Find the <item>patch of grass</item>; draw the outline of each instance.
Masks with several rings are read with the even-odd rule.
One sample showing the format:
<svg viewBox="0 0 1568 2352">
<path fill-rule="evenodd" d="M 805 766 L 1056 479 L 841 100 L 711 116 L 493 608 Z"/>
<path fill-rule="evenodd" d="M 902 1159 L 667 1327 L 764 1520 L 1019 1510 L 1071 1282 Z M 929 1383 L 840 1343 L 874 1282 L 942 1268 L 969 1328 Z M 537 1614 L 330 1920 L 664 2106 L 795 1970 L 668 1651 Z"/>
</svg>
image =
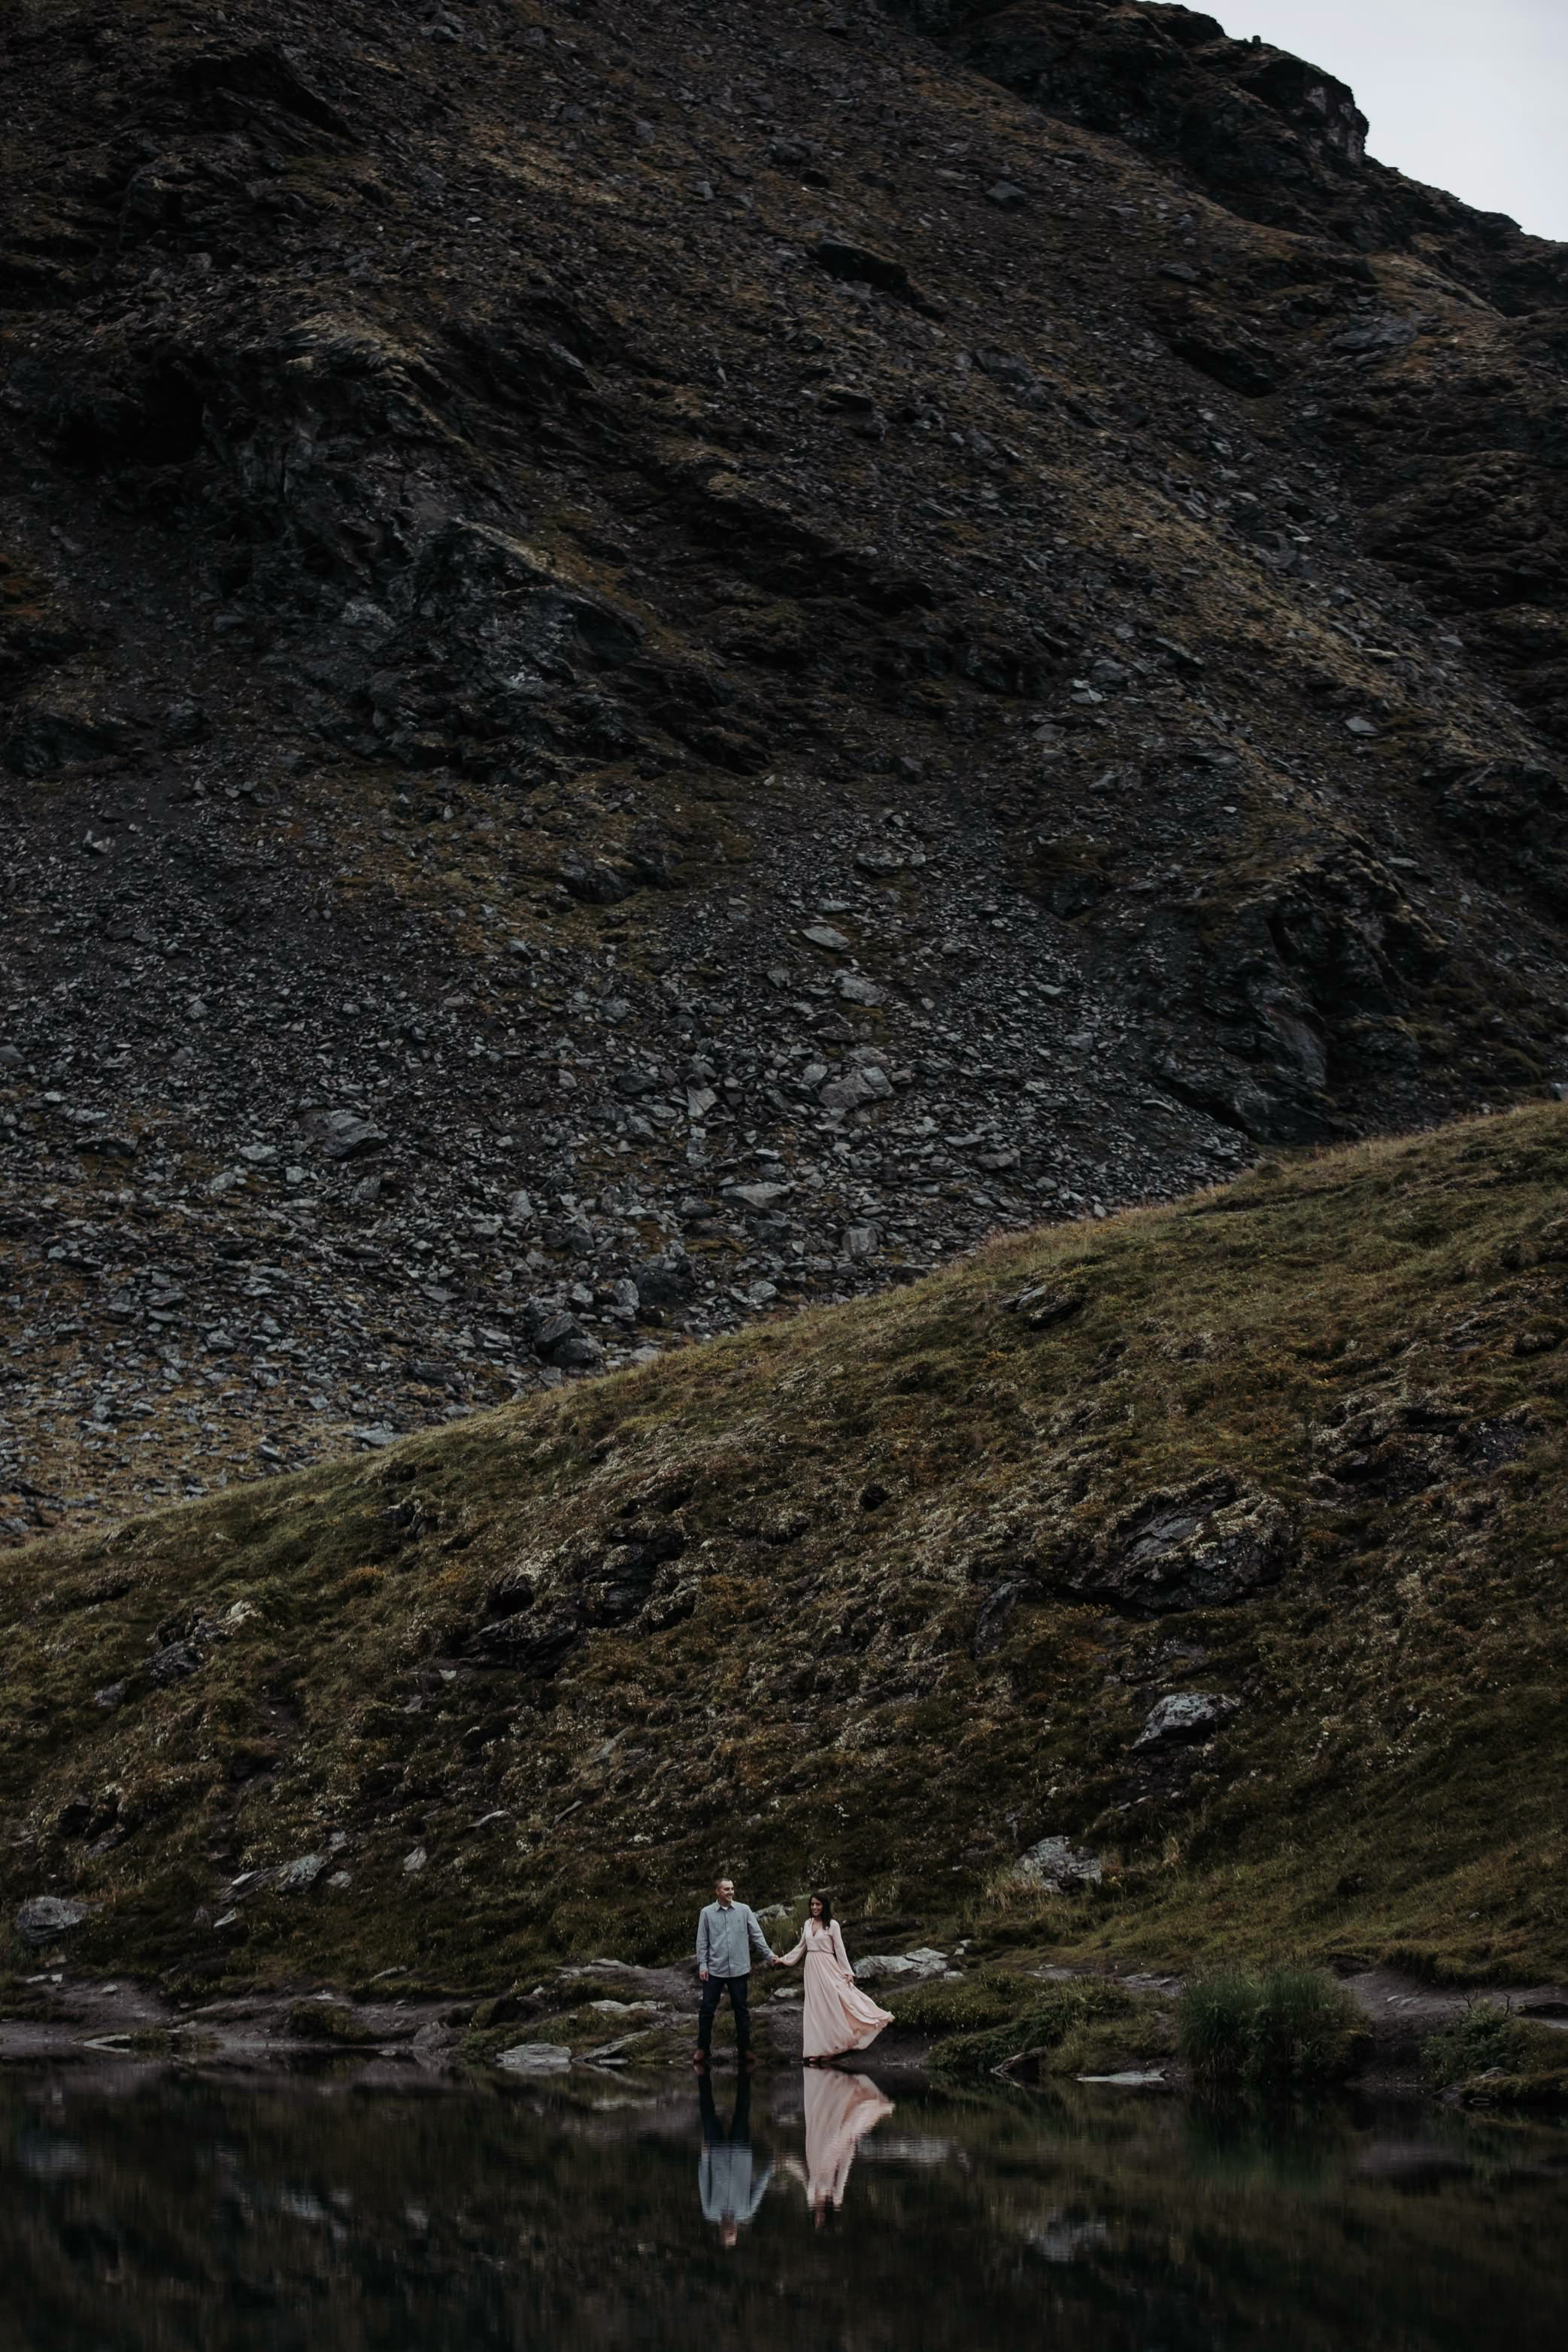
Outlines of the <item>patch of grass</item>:
<svg viewBox="0 0 1568 2352">
<path fill-rule="evenodd" d="M 1040 1982 L 1024 1977 L 988 1969 L 956 1984 L 936 1979 L 886 1996 L 887 2004 L 901 2024 L 936 2033 L 948 2034 L 982 2032 L 1000 2025 L 1040 2001 Z"/>
<path fill-rule="evenodd" d="M 1211 2091 L 1310 2088 L 1345 2079 L 1371 2045 L 1364 2021 L 1354 2000 L 1325 1971 L 1302 1966 L 1281 1966 L 1261 1971 L 1234 1969 L 1198 1976 L 1184 1988 L 1176 2005 L 1176 2048 L 1197 2085 Z"/>
<path fill-rule="evenodd" d="M 1170 2011 L 1158 2000 L 1134 1995 L 1107 1979 L 1087 1978 L 1047 1988 L 1033 1987 L 1034 2000 L 1006 2022 L 980 2032 L 959 2033 L 936 2046 L 928 2063 L 936 2079 L 956 2082 L 982 2080 L 1006 2064 L 1015 2079 L 1111 2072 L 1160 2062 L 1171 2050 Z"/>
<path fill-rule="evenodd" d="M 291 2004 L 287 2019 L 287 2032 L 296 2038 L 346 2047 L 364 2046 L 375 2041 L 372 2032 L 352 2009 L 342 2002 L 307 1999 Z"/>
</svg>

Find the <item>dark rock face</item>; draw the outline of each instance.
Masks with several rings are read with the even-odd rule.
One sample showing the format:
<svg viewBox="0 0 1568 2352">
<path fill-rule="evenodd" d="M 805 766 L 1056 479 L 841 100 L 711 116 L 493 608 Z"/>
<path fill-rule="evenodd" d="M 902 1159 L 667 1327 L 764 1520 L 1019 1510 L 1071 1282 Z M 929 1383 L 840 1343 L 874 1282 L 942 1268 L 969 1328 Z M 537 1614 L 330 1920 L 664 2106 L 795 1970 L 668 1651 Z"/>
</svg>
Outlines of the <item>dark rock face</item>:
<svg viewBox="0 0 1568 2352">
<path fill-rule="evenodd" d="M 1310 231 L 1346 198 L 1349 174 L 1364 161 L 1367 124 L 1347 86 L 1312 65 L 1264 45 L 1229 40 L 1215 17 L 1178 6 L 1124 5 L 1124 0 L 1014 0 L 1011 5 L 975 7 L 953 43 L 967 63 L 1051 112 L 1175 158 L 1217 197 L 1256 219 Z"/>
<path fill-rule="evenodd" d="M 1178 1488 L 1157 1490 L 1121 1515 L 1095 1543 L 1090 1555 L 1067 1567 L 1062 1581 L 1085 1598 L 1102 1599 L 1143 1615 L 1241 1603 L 1279 1582 L 1290 1563 L 1292 1533 L 1289 1515 L 1281 1504 L 1228 1473 L 1218 1473 Z"/>
<path fill-rule="evenodd" d="M 71 1410 L 25 1409 L 0 1447 L 0 1538 L 302 1463 L 347 1429 L 361 1443 L 912 1273 L 1006 1227 L 1205 1185 L 1260 1143 L 1409 1126 L 1567 1082 L 1568 927 L 1562 251 L 1379 167 L 1343 82 L 1190 12 L 1118 0 L 896 0 L 780 37 L 768 8 L 614 0 L 556 25 L 481 0 L 440 27 L 414 0 L 248 0 L 137 31 L 68 0 L 9 12 L 0 52 L 17 125 L 0 162 L 0 795 L 10 865 L 0 980 L 0 1232 L 16 1251 L 17 1395 L 65 1379 Z M 187 1367 L 221 1419 L 175 1405 Z"/>
</svg>

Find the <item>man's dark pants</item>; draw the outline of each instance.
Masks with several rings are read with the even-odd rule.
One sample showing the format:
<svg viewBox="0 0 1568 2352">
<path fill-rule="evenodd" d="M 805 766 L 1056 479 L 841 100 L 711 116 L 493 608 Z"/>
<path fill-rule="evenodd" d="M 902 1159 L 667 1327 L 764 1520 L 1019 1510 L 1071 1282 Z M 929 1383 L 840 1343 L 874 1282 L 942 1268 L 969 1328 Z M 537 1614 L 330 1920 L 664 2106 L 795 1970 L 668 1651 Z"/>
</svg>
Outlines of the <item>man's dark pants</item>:
<svg viewBox="0 0 1568 2352">
<path fill-rule="evenodd" d="M 714 2021 L 723 1994 L 728 1990 L 734 2017 L 737 2053 L 743 2056 L 748 2052 L 750 2036 L 748 2000 L 748 1975 L 727 1978 L 710 1975 L 702 1988 L 698 2032 L 698 2049 L 706 2055 L 710 2049 Z"/>
<path fill-rule="evenodd" d="M 749 2121 L 752 2093 L 750 2078 L 742 2073 L 737 2083 L 731 2123 L 727 2133 L 720 2125 L 710 2075 L 704 2072 L 698 2082 L 699 2108 L 705 2144 L 711 2148 L 723 2146 L 750 2147 Z"/>
</svg>

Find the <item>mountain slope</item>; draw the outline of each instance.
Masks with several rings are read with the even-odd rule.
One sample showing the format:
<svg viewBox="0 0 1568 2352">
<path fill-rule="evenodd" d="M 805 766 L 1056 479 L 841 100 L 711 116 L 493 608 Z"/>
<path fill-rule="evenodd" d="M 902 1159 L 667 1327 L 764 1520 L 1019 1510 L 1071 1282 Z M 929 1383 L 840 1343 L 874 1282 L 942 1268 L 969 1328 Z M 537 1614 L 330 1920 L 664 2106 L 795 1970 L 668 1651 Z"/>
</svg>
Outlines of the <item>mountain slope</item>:
<svg viewBox="0 0 1568 2352">
<path fill-rule="evenodd" d="M 13 1541 L 439 1422 L 597 1363 L 901 1280 L 1003 1228 L 1184 1192 L 1268 1145 L 1407 1126 L 1564 1083 L 1561 479 L 1563 253 L 1359 159 L 1349 93 L 1176 9 L 605 6 L 240 0 L 224 12 L 21 0 L 0 36 L 10 112 L 0 134 L 0 778 L 11 881 L 0 977 L 0 1231 L 6 1320 L 0 1527 Z"/>
<path fill-rule="evenodd" d="M 0 1884 L 8 1907 L 46 1894 L 91 1906 L 73 1949 L 176 1979 L 366 1978 L 399 1963 L 441 1983 L 496 1984 L 560 1951 L 647 1958 L 682 1948 L 692 1897 L 724 1864 L 758 1902 L 825 1879 L 873 1936 L 898 1926 L 1179 1963 L 1204 1952 L 1351 1951 L 1470 1978 L 1563 1969 L 1563 1549 L 1568 1112 L 1553 1108 L 1259 1170 L 1176 1206 L 1006 1241 L 915 1287 L 765 1328 L 350 1462 L 10 1557 L 0 1582 L 6 1672 Z M 1035 1872 L 1093 1854 L 1099 1881 L 1030 1890 L 1019 1861 L 1051 1838 Z"/>
</svg>

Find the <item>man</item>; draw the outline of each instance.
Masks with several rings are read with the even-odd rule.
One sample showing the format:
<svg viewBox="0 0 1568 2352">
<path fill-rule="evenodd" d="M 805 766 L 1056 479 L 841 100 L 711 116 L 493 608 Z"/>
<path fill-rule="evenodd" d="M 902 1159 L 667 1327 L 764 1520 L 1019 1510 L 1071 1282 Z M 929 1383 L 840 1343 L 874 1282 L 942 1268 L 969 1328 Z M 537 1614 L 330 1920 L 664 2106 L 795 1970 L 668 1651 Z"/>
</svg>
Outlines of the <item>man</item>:
<svg viewBox="0 0 1568 2352">
<path fill-rule="evenodd" d="M 732 1880 L 722 1878 L 716 1885 L 716 1900 L 700 1912 L 696 1937 L 696 1958 L 702 1988 L 697 2045 L 693 2065 L 701 2072 L 709 2063 L 714 2018 L 725 1991 L 728 1990 L 734 2017 L 738 2063 L 743 2070 L 750 2068 L 748 1988 L 752 1954 L 770 1965 L 780 1965 L 749 1907 L 736 1902 Z"/>
<path fill-rule="evenodd" d="M 705 2073 L 698 2086 L 704 2145 L 699 2165 L 699 2197 L 705 2219 L 718 2224 L 721 2244 L 732 2251 L 738 2242 L 740 2229 L 751 2221 L 770 2181 L 772 2166 L 764 2162 L 759 2176 L 755 2172 L 749 2126 L 751 2086 L 743 2075 L 737 2083 L 732 2118 L 727 2133 L 719 2122 L 710 2077 Z"/>
</svg>

